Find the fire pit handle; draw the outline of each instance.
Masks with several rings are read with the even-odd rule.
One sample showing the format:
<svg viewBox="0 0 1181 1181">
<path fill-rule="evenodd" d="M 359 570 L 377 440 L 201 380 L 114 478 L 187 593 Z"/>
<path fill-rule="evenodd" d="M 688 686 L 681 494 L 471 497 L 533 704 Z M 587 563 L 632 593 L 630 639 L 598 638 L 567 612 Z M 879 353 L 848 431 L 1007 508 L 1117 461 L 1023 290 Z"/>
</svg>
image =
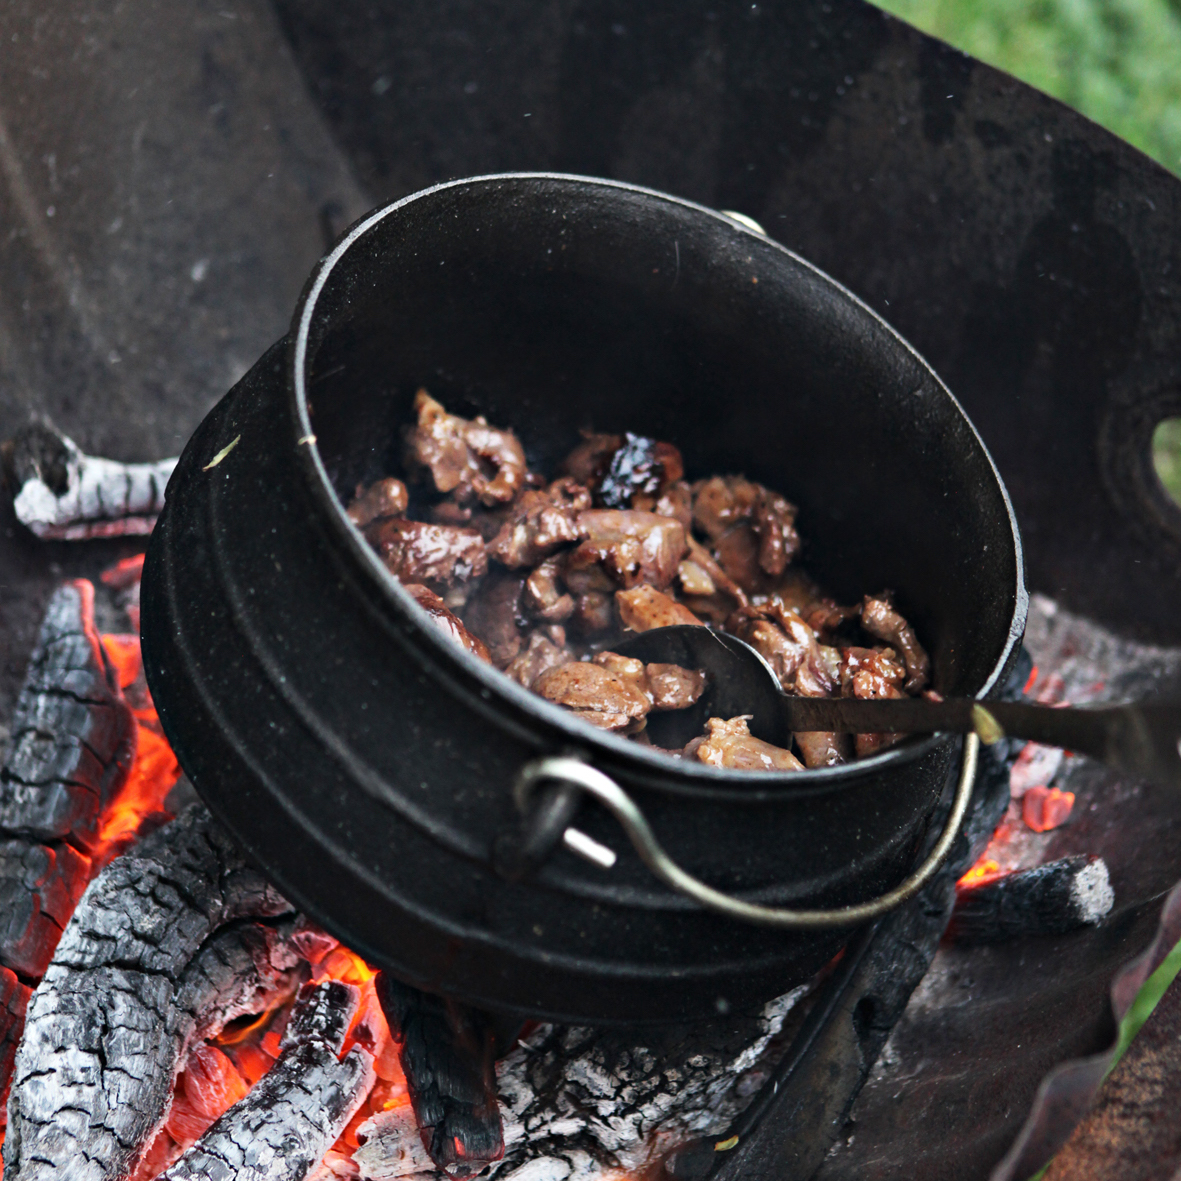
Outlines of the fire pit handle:
<svg viewBox="0 0 1181 1181">
<path fill-rule="evenodd" d="M 977 766 L 979 739 L 972 733 L 965 738 L 959 778 L 947 823 L 935 846 L 919 868 L 896 888 L 874 899 L 851 906 L 822 910 L 792 910 L 748 903 L 716 890 L 685 871 L 668 856 L 657 840 L 639 806 L 612 778 L 578 758 L 568 755 L 540 757 L 523 767 L 514 784 L 514 800 L 523 813 L 528 811 L 535 786 L 544 781 L 557 781 L 591 795 L 607 808 L 618 821 L 644 863 L 665 884 L 708 909 L 740 921 L 786 929 L 809 929 L 855 926 L 881 916 L 914 896 L 935 874 L 948 855 L 962 825 L 971 796 Z M 610 868 L 616 860 L 615 854 L 579 830 L 568 826 L 561 837 L 568 848 L 603 868 Z"/>
</svg>

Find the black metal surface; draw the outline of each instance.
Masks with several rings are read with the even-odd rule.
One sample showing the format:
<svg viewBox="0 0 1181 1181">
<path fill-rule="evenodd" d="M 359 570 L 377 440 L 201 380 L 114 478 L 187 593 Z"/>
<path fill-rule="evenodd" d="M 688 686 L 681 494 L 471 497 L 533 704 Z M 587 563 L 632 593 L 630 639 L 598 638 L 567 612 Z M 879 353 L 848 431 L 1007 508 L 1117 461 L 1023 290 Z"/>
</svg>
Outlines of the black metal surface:
<svg viewBox="0 0 1181 1181">
<path fill-rule="evenodd" d="M 0 190 L 6 299 L 0 311 L 0 437 L 11 437 L 29 408 L 46 409 L 83 446 L 129 459 L 162 457 L 188 435 L 221 389 L 187 367 L 227 363 L 227 340 L 241 339 L 240 363 L 274 340 L 329 227 L 357 210 L 317 178 L 356 172 L 376 202 L 451 176 L 502 168 L 562 166 L 617 176 L 762 217 L 772 234 L 832 272 L 906 333 L 957 391 L 1000 465 L 1024 528 L 1033 586 L 1144 639 L 1177 642 L 1177 516 L 1149 471 L 1147 440 L 1156 418 L 1177 412 L 1181 191 L 1175 178 L 1077 113 L 853 0 L 747 5 L 506 2 L 493 6 L 376 0 L 362 7 L 287 0 L 280 7 L 307 90 L 263 0 L 192 5 L 193 25 L 159 2 L 112 10 L 85 0 L 5 8 L 3 43 L 19 38 L 0 79 L 7 152 Z M 1108 983 L 1116 968 L 1151 936 L 1153 899 L 1176 879 L 1180 808 L 1173 797 L 1135 782 L 1114 787 L 1121 823 L 1101 823 L 1114 789 L 1099 772 L 1047 855 L 1100 852 L 1110 864 L 1122 918 L 1115 927 L 1005 946 L 941 952 L 947 1003 L 912 1006 L 895 1040 L 899 1059 L 873 1076 L 823 1177 L 985 1178 L 1013 1136 L 1044 1071 L 1067 1056 L 1102 1047 L 1109 1035 Z M 39 544 L 18 528 L 6 504 L 0 522 L 0 714 L 8 717 L 48 595 L 62 577 L 93 576 L 135 543 Z M 102 339 L 85 335 L 73 299 L 80 294 L 102 330 L 135 345 L 141 305 L 182 328 L 112 365 Z M 315 94 L 344 152 L 334 148 L 306 94 Z M 188 277 L 201 257 L 213 260 L 204 285 Z M 125 233 L 105 234 L 118 215 Z"/>
<path fill-rule="evenodd" d="M 1020 550 L 1006 499 L 985 451 L 952 399 L 900 339 L 831 282 L 764 238 L 704 209 L 636 189 L 557 177 L 507 177 L 442 187 L 373 217 L 314 276 L 284 354 L 289 382 L 275 386 L 275 349 L 204 423 L 182 457 L 143 569 L 142 618 L 145 670 L 163 726 L 194 787 L 289 895 L 353 948 L 411 982 L 491 1007 L 584 1020 L 683 1020 L 712 1013 L 717 1003 L 767 999 L 811 975 L 844 940 L 828 931 L 791 937 L 746 929 L 698 910 L 655 881 L 630 849 L 608 874 L 563 852 L 523 886 L 499 881 L 492 868 L 495 834 L 517 826 L 509 785 L 531 757 L 576 745 L 636 796 L 671 857 L 714 887 L 772 905 L 832 906 L 868 899 L 899 883 L 955 758 L 955 741 L 931 735 L 854 765 L 791 775 L 728 772 L 650 751 L 585 725 L 437 637 L 348 520 L 336 495 L 387 470 L 418 387 L 517 429 L 533 466 L 551 471 L 585 424 L 612 431 L 629 425 L 680 446 L 689 472 L 744 470 L 798 501 L 813 574 L 846 600 L 862 586 L 890 585 L 931 652 L 936 685 L 948 693 L 982 692 L 1004 672 L 1025 619 Z M 834 414 L 849 421 L 843 448 L 855 461 L 840 491 L 823 483 L 824 461 L 783 451 L 789 425 L 812 431 Z M 621 845 L 609 816 L 584 804 L 578 820 L 596 839 Z M 876 497 L 906 479 L 906 494 Z"/>
</svg>

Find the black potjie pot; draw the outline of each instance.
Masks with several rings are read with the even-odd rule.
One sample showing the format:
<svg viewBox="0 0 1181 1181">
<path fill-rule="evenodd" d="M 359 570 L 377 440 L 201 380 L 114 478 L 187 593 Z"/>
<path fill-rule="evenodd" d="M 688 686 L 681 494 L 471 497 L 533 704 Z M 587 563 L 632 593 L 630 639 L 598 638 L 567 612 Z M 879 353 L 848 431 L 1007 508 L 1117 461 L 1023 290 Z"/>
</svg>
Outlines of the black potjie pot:
<svg viewBox="0 0 1181 1181">
<path fill-rule="evenodd" d="M 1026 604 L 1018 529 L 995 466 L 958 404 L 916 352 L 862 302 L 796 255 L 730 218 L 688 202 L 624 184 L 555 175 L 504 175 L 446 183 L 382 208 L 355 225 L 314 271 L 289 331 L 211 412 L 185 449 L 149 547 L 142 588 L 143 645 L 147 677 L 167 736 L 201 797 L 291 900 L 364 957 L 410 983 L 492 1008 L 579 1022 L 687 1020 L 768 998 L 811 976 L 849 937 L 848 929 L 790 932 L 750 925 L 706 911 L 653 878 L 600 804 L 583 799 L 576 825 L 620 856 L 607 871 L 559 846 L 527 880 L 507 881 L 494 865 L 497 840 L 521 829 L 511 785 L 522 768 L 540 755 L 575 751 L 629 792 L 670 855 L 693 875 L 747 900 L 782 906 L 838 906 L 894 887 L 911 870 L 935 803 L 959 765 L 959 739 L 930 735 L 847 767 L 788 774 L 736 773 L 669 758 L 585 725 L 442 640 L 366 545 L 341 508 L 356 483 L 395 471 L 414 392 L 424 385 L 451 410 L 515 429 L 534 468 L 550 473 L 584 428 L 651 435 L 681 447 L 689 476 L 742 471 L 798 503 L 804 566 L 841 602 L 889 587 L 932 654 L 934 685 L 945 694 L 984 695 L 996 686 L 1022 635 Z"/>
</svg>

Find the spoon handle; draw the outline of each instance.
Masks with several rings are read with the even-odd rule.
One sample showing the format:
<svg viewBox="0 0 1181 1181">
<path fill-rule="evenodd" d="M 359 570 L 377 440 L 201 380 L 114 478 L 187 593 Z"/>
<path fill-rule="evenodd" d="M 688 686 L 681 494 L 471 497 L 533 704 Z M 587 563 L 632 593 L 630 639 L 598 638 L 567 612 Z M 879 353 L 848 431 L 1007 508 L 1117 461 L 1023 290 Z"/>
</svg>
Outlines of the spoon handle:
<svg viewBox="0 0 1181 1181">
<path fill-rule="evenodd" d="M 986 743 L 1007 735 L 1069 749 L 1131 773 L 1181 787 L 1181 704 L 1136 703 L 1116 706 L 1057 708 L 1018 702 L 978 702 L 968 699 L 951 699 L 939 703 L 916 698 L 887 700 L 831 699 L 783 696 L 782 707 L 785 724 L 791 731 L 880 732 L 976 732 Z"/>
</svg>

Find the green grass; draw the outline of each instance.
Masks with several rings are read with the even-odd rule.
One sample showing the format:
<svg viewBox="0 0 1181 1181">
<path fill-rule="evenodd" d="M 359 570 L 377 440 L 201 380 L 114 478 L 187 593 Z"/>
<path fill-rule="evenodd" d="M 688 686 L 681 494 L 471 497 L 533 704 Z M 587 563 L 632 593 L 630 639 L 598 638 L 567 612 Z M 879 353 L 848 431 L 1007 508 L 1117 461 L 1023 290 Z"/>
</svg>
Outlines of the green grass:
<svg viewBox="0 0 1181 1181">
<path fill-rule="evenodd" d="M 1181 0 L 876 0 L 879 6 L 914 25 L 1064 101 L 1150 155 L 1172 171 L 1181 173 Z"/>
<path fill-rule="evenodd" d="M 1181 418 L 1172 418 L 1164 421 L 1158 425 L 1154 433 L 1153 444 L 1153 453 L 1154 465 L 1163 484 L 1174 500 L 1181 504 Z"/>
</svg>

